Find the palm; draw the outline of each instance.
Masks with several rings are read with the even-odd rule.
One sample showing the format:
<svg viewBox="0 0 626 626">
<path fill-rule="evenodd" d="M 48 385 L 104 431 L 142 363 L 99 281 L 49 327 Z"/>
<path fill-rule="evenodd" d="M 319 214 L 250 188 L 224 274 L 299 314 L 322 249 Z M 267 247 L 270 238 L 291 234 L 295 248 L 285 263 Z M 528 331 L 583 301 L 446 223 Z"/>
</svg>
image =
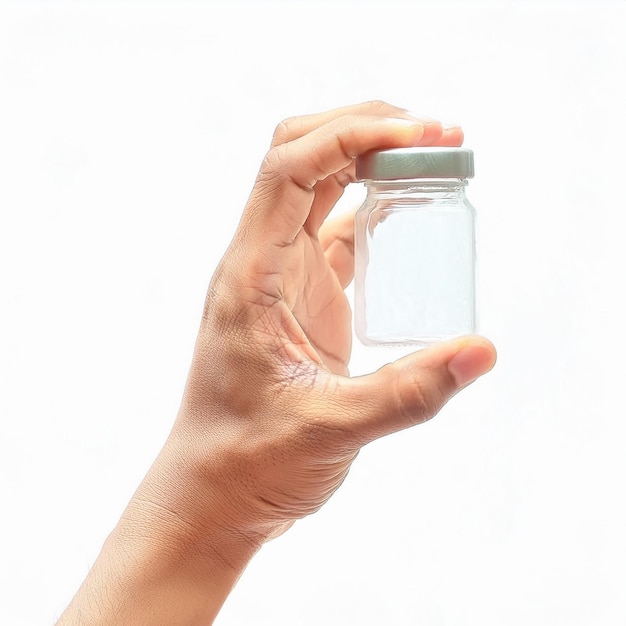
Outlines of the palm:
<svg viewBox="0 0 626 626">
<path fill-rule="evenodd" d="M 295 319 L 306 335 L 311 345 L 328 368 L 335 373 L 346 374 L 351 347 L 351 314 L 349 305 L 340 280 L 335 270 L 331 265 L 318 238 L 309 236 L 303 228 L 293 245 L 287 252 L 288 257 L 285 261 L 285 301 Z"/>
</svg>

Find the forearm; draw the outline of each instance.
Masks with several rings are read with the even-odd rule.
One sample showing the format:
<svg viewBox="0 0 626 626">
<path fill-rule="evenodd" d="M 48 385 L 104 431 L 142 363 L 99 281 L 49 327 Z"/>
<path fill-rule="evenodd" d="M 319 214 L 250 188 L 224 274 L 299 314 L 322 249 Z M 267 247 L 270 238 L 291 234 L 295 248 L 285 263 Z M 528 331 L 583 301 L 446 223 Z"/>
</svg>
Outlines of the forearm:
<svg viewBox="0 0 626 626">
<path fill-rule="evenodd" d="M 132 499 L 118 524 L 106 541 L 99 556 L 80 589 L 56 626 L 122 626 L 129 625 L 172 626 L 206 626 L 212 623 L 225 600 L 250 560 L 262 543 L 241 534 L 236 527 L 227 527 L 218 501 L 213 508 L 210 493 L 205 493 L 202 499 L 203 514 L 195 516 L 193 523 L 187 520 L 190 503 L 194 502 L 194 478 L 187 469 L 174 467 L 170 460 L 171 453 L 167 448 L 157 460 Z"/>
</svg>

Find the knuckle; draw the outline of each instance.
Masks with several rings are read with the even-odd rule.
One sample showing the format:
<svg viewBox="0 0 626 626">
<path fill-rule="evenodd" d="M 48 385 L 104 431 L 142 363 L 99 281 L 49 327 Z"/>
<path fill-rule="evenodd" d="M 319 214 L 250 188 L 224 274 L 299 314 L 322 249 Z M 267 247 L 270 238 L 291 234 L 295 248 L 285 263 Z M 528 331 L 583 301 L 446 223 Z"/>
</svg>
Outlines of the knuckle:
<svg viewBox="0 0 626 626">
<path fill-rule="evenodd" d="M 373 114 L 383 115 L 388 113 L 392 110 L 397 110 L 397 107 L 395 107 L 385 101 L 381 99 L 376 99 L 365 102 L 365 107 Z"/>
<path fill-rule="evenodd" d="M 204 305 L 199 338 L 199 344 L 203 349 L 209 351 L 214 349 L 222 355 L 226 352 L 225 346 L 229 347 L 232 351 L 238 348 L 245 331 L 243 316 L 241 309 L 236 306 L 234 298 L 226 296 L 211 285 L 207 292 Z M 220 349 L 213 345 L 216 337 L 220 337 Z"/>
<path fill-rule="evenodd" d="M 261 174 L 273 178 L 282 175 L 286 169 L 286 152 L 282 143 L 281 145 L 274 146 L 266 153 L 261 168 Z"/>
<path fill-rule="evenodd" d="M 228 309 L 225 305 L 229 300 L 223 297 L 224 282 L 223 279 L 224 270 L 222 265 L 219 265 L 209 285 L 205 298 L 203 310 L 203 320 L 205 323 L 212 320 L 217 320 L 221 326 L 225 326 L 230 317 Z"/>
<path fill-rule="evenodd" d="M 312 187 L 315 181 L 314 179 L 304 179 L 298 167 L 298 159 L 294 152 L 290 151 L 289 144 L 284 143 L 273 147 L 268 151 L 263 161 L 257 181 L 262 183 L 264 187 L 276 188 L 286 183 L 293 183 L 308 193 L 312 193 Z M 313 158 L 311 154 L 308 154 L 309 161 Z"/>
<path fill-rule="evenodd" d="M 257 179 L 257 192 L 262 189 L 266 193 L 279 187 L 288 177 L 287 158 L 282 144 L 277 146 L 272 147 L 266 154 L 261 165 Z"/>
<path fill-rule="evenodd" d="M 277 124 L 274 131 L 272 141 L 272 147 L 279 145 L 288 141 L 292 134 L 292 129 L 296 123 L 298 118 L 294 117 L 290 117 L 284 119 Z"/>
<path fill-rule="evenodd" d="M 398 412 L 402 419 L 413 425 L 419 424 L 429 420 L 437 414 L 445 402 L 445 395 L 433 379 L 426 379 L 418 373 L 409 375 L 408 380 L 396 372 L 394 381 Z"/>
</svg>

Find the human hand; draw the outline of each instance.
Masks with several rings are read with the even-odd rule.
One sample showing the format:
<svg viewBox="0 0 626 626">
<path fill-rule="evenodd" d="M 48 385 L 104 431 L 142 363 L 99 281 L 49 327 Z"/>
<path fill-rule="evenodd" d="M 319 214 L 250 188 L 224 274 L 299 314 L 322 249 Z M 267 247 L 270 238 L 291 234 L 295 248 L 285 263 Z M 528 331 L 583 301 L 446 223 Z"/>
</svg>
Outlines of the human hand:
<svg viewBox="0 0 626 626">
<path fill-rule="evenodd" d="M 460 145 L 463 137 L 459 127 L 444 129 L 439 122 L 416 118 L 403 110 L 384 103 L 369 103 L 289 120 L 279 124 L 234 237 L 211 282 L 181 409 L 167 442 L 133 498 L 91 572 L 59 625 L 73 624 L 75 616 L 92 617 L 96 603 L 99 617 L 89 624 L 209 624 L 251 557 L 264 542 L 286 530 L 294 521 L 318 510 L 341 484 L 360 448 L 374 439 L 420 423 L 435 415 L 450 397 L 494 365 L 495 349 L 485 338 L 466 337 L 428 348 L 362 377 L 348 378 L 352 319 L 344 291 L 353 275 L 353 216 L 325 220 L 354 174 L 354 157 L 372 149 L 425 145 Z"/>
<path fill-rule="evenodd" d="M 285 121 L 278 127 L 235 236 L 211 283 L 185 396 L 175 431 L 184 432 L 185 455 L 208 481 L 221 487 L 212 491 L 211 507 L 218 497 L 224 522 L 255 542 L 280 533 L 295 520 L 316 511 L 340 485 L 360 448 L 369 441 L 431 418 L 455 391 L 492 367 L 496 355 L 490 343 L 480 338 L 465 338 L 427 349 L 362 378 L 347 378 L 351 336 L 351 315 L 344 291 L 353 276 L 353 219 L 351 215 L 324 222 L 348 183 L 354 181 L 354 157 L 370 149 L 422 145 L 461 145 L 461 128 L 443 129 L 439 122 L 416 119 L 404 111 L 383 103 L 371 103 Z M 203 515 L 201 506 L 186 515 L 196 523 Z"/>
</svg>

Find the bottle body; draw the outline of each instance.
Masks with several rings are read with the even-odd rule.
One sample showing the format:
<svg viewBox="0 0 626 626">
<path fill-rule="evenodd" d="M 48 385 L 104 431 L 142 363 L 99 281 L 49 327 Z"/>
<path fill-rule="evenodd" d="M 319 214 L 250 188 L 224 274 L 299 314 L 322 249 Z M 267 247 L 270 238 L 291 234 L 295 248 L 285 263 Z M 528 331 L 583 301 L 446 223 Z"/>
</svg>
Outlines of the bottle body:
<svg viewBox="0 0 626 626">
<path fill-rule="evenodd" d="M 428 345 L 456 336 L 474 333 L 476 328 L 475 259 L 475 212 L 465 195 L 466 179 L 420 179 L 397 181 L 367 181 L 368 195 L 363 206 L 358 210 L 355 221 L 355 327 L 357 336 L 365 345 L 404 344 Z"/>
</svg>

